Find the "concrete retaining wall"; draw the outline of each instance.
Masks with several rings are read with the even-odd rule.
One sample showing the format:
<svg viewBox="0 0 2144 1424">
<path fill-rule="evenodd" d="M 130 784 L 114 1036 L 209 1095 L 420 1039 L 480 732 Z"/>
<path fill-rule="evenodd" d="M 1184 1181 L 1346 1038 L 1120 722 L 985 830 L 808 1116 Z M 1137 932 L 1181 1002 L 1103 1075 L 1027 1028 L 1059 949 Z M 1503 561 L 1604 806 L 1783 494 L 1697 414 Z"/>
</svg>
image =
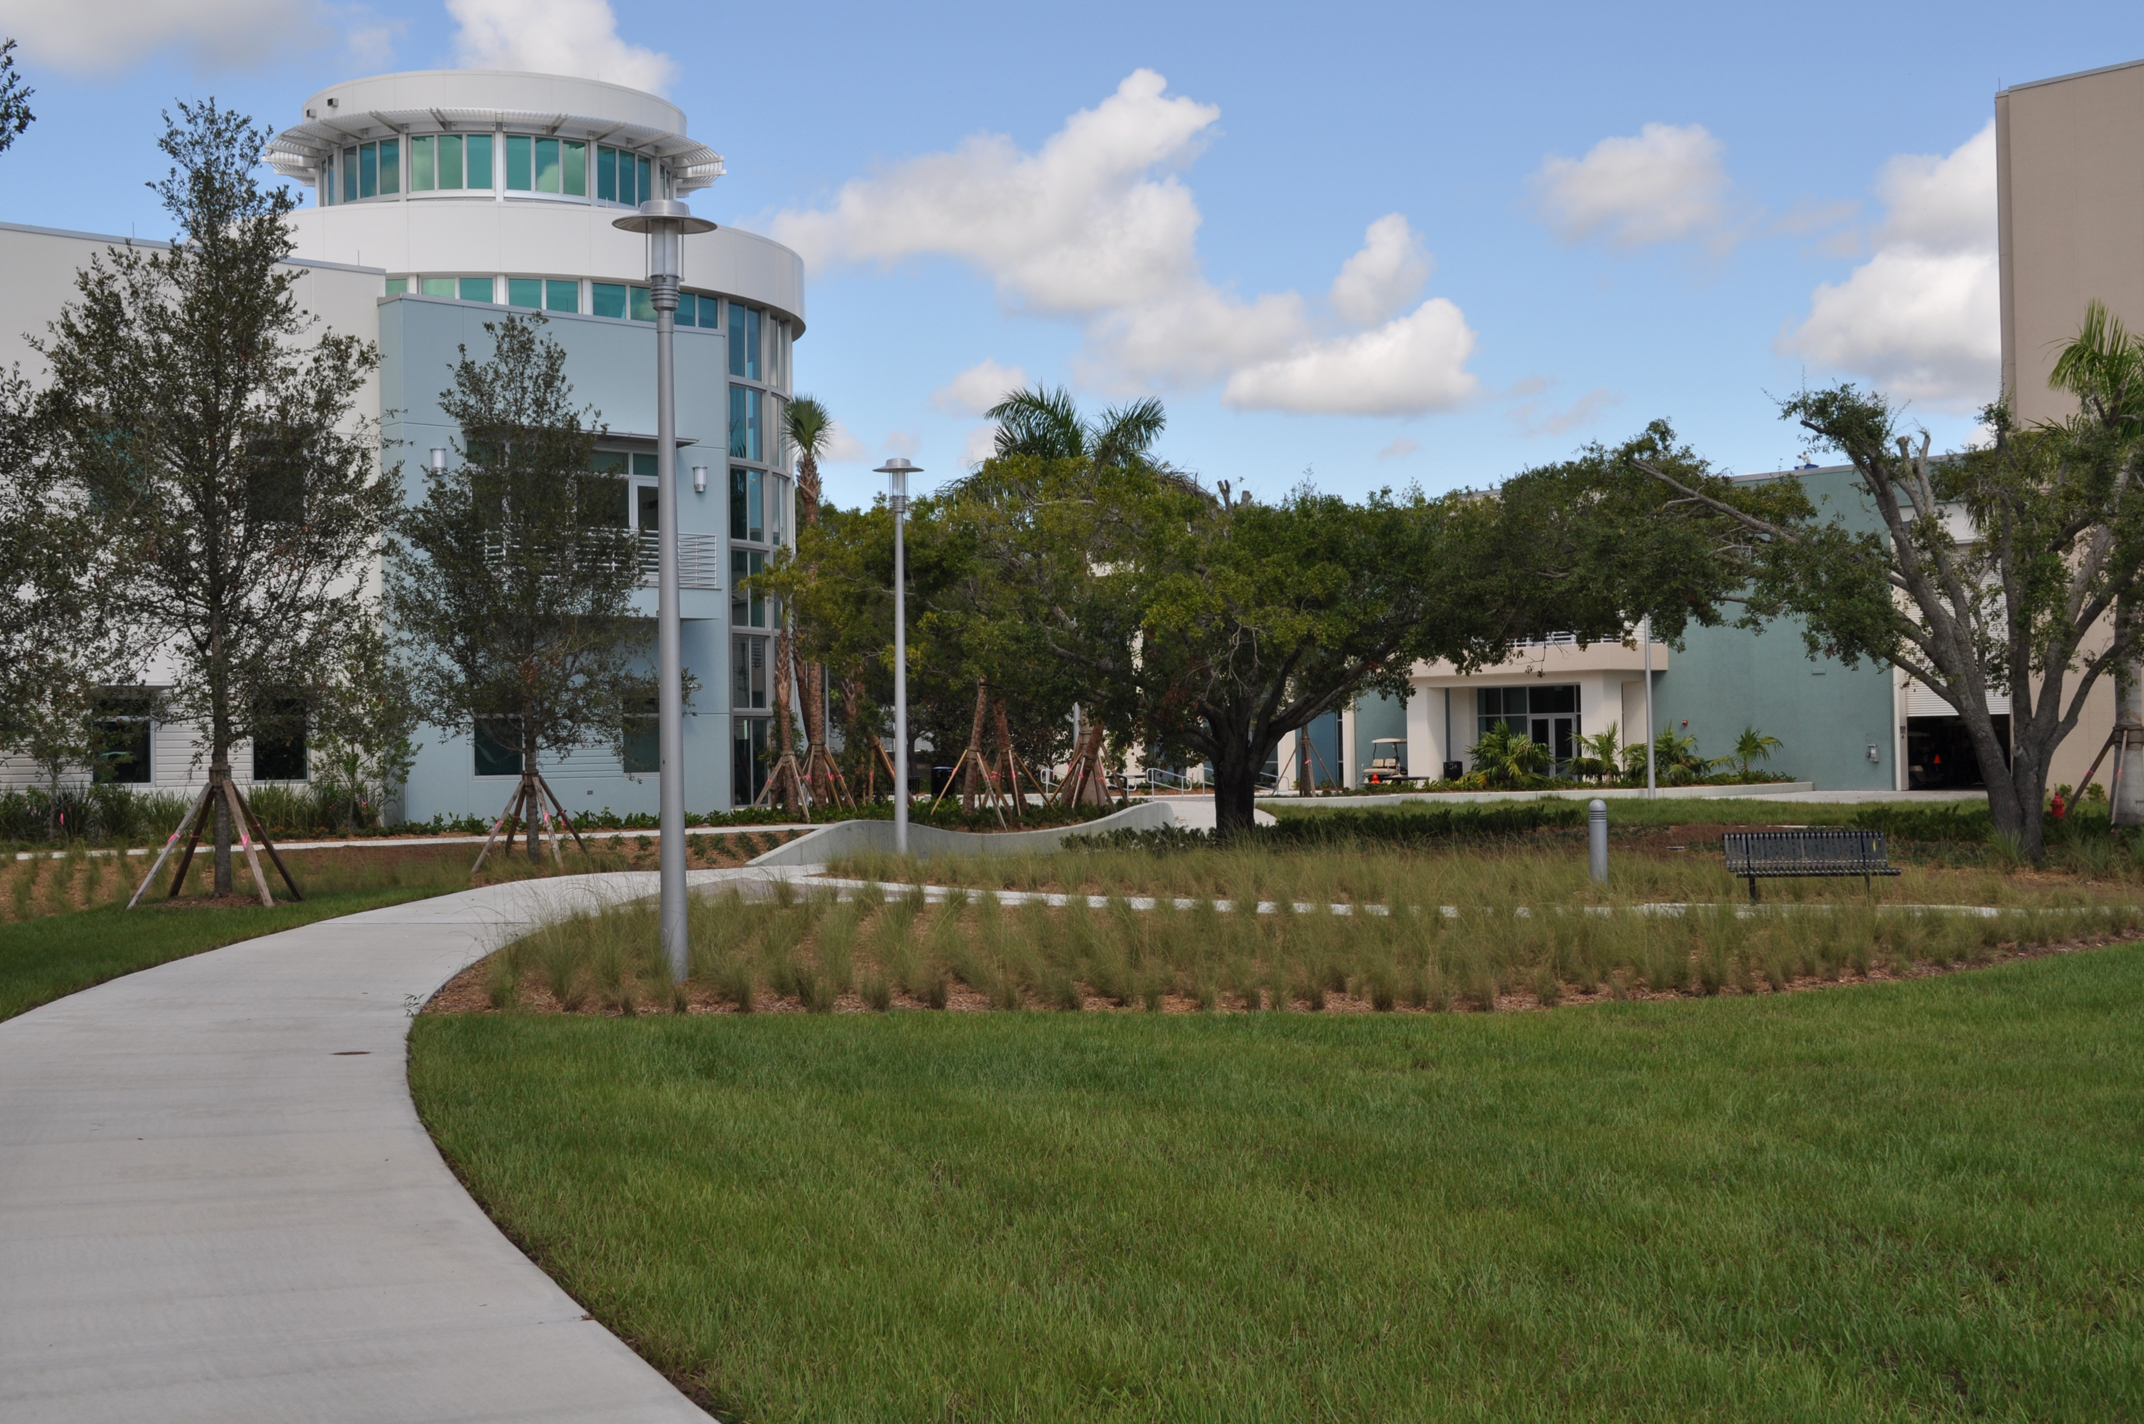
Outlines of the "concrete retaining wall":
<svg viewBox="0 0 2144 1424">
<path fill-rule="evenodd" d="M 1110 831 L 1159 829 L 1175 824 L 1173 812 L 1167 804 L 1144 803 L 1077 825 L 1042 830 L 990 833 L 956 832 L 911 823 L 909 834 L 910 852 L 919 858 L 1048 852 L 1057 850 L 1066 836 L 1106 833 Z M 895 828 L 891 820 L 852 820 L 827 825 L 752 859 L 750 866 L 821 864 L 841 856 L 865 852 L 893 853 Z"/>
</svg>

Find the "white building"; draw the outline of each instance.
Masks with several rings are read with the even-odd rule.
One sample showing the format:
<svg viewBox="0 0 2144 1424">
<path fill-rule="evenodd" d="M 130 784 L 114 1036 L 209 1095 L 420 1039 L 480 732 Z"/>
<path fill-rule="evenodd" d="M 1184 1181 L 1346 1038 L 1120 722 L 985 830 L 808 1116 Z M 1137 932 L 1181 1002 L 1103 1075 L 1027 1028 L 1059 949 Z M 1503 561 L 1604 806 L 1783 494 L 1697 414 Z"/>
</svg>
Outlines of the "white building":
<svg viewBox="0 0 2144 1424">
<path fill-rule="evenodd" d="M 685 114 L 662 98 L 602 82 L 542 75 L 451 70 L 377 76 L 321 89 L 270 146 L 276 170 L 314 190 L 316 202 L 294 215 L 300 300 L 327 326 L 377 342 L 382 360 L 361 412 L 377 420 L 415 498 L 431 451 L 454 448 L 459 435 L 437 404 L 463 345 L 480 360 L 489 344 L 483 325 L 514 309 L 545 312 L 579 399 L 598 410 L 610 433 L 600 444 L 599 467 L 617 472 L 626 522 L 652 539 L 654 528 L 654 316 L 646 283 L 646 239 L 615 229 L 612 221 L 649 197 L 690 198 L 721 176 L 722 158 L 687 132 Z M 793 251 L 728 226 L 684 241 L 676 355 L 679 504 L 685 660 L 700 689 L 687 714 L 687 805 L 696 812 L 749 803 L 761 783 L 771 708 L 771 615 L 764 601 L 728 592 L 787 542 L 793 522 L 792 457 L 780 434 L 792 384 L 792 348 L 804 330 L 804 267 Z M 0 245 L 13 279 L 0 293 L 0 356 L 37 370 L 23 337 L 41 332 L 73 291 L 72 276 L 97 251 L 129 240 L 5 226 Z M 404 808 L 410 818 L 497 813 L 519 771 L 518 756 L 475 728 L 427 728 Z M 575 752 L 544 771 L 570 807 L 635 812 L 656 809 L 653 717 L 629 730 L 623 759 L 606 745 Z M 192 727 L 155 725 L 129 779 L 176 789 L 201 781 Z M 303 777 L 303 749 L 240 749 L 233 766 L 241 780 Z M 655 598 L 650 572 L 639 610 L 652 620 Z"/>
</svg>

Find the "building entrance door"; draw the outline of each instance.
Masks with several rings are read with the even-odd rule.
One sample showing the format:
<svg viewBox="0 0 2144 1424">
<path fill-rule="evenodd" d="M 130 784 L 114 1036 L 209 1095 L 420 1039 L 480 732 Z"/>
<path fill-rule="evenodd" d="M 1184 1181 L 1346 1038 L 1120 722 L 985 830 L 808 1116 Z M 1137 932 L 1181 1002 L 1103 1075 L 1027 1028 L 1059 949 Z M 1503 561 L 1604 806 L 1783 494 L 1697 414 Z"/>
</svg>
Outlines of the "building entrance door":
<svg viewBox="0 0 2144 1424">
<path fill-rule="evenodd" d="M 1530 738 L 1535 743 L 1549 748 L 1552 757 L 1559 768 L 1576 756 L 1575 741 L 1577 730 L 1577 717 L 1573 715 L 1537 716 L 1531 719 Z"/>
</svg>

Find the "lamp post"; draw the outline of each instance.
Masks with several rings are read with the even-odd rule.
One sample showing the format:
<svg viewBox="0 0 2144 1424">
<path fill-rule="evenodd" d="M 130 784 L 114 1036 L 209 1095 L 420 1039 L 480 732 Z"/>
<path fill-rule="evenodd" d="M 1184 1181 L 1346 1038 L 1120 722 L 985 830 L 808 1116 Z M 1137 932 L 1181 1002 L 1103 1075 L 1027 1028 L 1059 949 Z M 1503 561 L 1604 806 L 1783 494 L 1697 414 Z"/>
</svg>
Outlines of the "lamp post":
<svg viewBox="0 0 2144 1424">
<path fill-rule="evenodd" d="M 1654 737 L 1652 726 L 1654 720 L 1652 642 L 1650 631 L 1650 617 L 1648 613 L 1641 621 L 1641 635 L 1644 651 L 1645 710 L 1646 726 L 1644 730 L 1646 754 L 1647 800 L 1657 799 Z"/>
<path fill-rule="evenodd" d="M 905 645 L 905 560 L 904 527 L 907 498 L 907 475 L 922 471 L 904 457 L 895 456 L 874 471 L 889 476 L 889 505 L 894 521 L 895 713 L 896 721 L 895 778 L 896 782 L 894 810 L 896 853 L 904 856 L 908 853 L 909 829 L 907 712 Z"/>
<path fill-rule="evenodd" d="M 615 228 L 647 235 L 649 284 L 656 314 L 657 364 L 659 824 L 660 938 L 673 983 L 683 983 L 689 968 L 686 907 L 682 745 L 681 621 L 678 576 L 674 346 L 674 319 L 679 297 L 679 250 L 681 235 L 714 230 L 714 222 L 692 217 L 686 203 L 658 198 L 641 204 L 636 213 L 614 219 Z"/>
</svg>

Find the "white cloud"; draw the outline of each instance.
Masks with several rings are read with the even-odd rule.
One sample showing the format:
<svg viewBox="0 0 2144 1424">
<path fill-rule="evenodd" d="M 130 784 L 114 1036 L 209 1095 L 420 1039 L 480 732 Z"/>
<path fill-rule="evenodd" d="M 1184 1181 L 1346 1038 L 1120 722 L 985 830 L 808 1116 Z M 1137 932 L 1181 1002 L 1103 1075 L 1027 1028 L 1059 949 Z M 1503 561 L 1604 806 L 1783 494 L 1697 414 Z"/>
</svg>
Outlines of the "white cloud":
<svg viewBox="0 0 2144 1424">
<path fill-rule="evenodd" d="M 173 48 L 185 54 L 195 69 L 206 72 L 251 68 L 288 49 L 317 47 L 331 42 L 335 33 L 324 5 L 315 0 L 115 0 L 89 5 L 51 4 L 48 0 L 0 0 L 0 30 L 20 41 L 18 60 L 33 72 L 44 65 L 69 73 L 106 74 L 121 72 L 154 53 Z"/>
<path fill-rule="evenodd" d="M 1008 395 L 1025 387 L 1028 382 L 1027 373 L 1019 366 L 1008 367 L 991 358 L 986 359 L 963 371 L 931 396 L 933 406 L 950 414 L 978 415 L 996 405 Z"/>
<path fill-rule="evenodd" d="M 1631 247 L 1721 233 L 1726 221 L 1726 200 L 1730 184 L 1722 162 L 1724 146 L 1701 125 L 1645 124 L 1638 135 L 1603 138 L 1579 160 L 1551 154 L 1533 177 L 1533 185 L 1543 220 L 1568 244 L 1598 237 L 1620 247 Z"/>
<path fill-rule="evenodd" d="M 973 469 L 995 454 L 998 426 L 994 423 L 979 426 L 971 430 L 964 443 L 961 462 L 964 469 Z"/>
<path fill-rule="evenodd" d="M 902 456 L 912 457 L 921 450 L 921 437 L 915 433 L 899 430 L 895 430 L 888 433 L 881 442 L 881 452 L 885 457 Z"/>
<path fill-rule="evenodd" d="M 1381 462 L 1401 458 L 1417 453 L 1421 448 L 1419 442 L 1407 437 L 1398 437 L 1380 450 L 1375 457 Z"/>
<path fill-rule="evenodd" d="M 1992 121 L 1948 156 L 1902 155 L 1887 162 L 1875 185 L 1888 213 L 1871 238 L 1871 256 L 1840 284 L 1822 283 L 1813 293 L 1809 315 L 1776 342 L 1778 349 L 1824 367 L 1866 377 L 1894 396 L 1920 399 L 1942 408 L 1968 409 L 1995 396 L 2000 376 L 2000 322 L 1994 127 Z"/>
<path fill-rule="evenodd" d="M 847 427 L 837 419 L 832 423 L 830 436 L 825 454 L 821 458 L 820 464 L 843 464 L 866 463 L 869 459 L 869 448 Z"/>
<path fill-rule="evenodd" d="M 988 275 L 1011 300 L 1049 312 L 1086 312 L 1161 295 L 1195 270 L 1194 238 L 1200 219 L 1192 194 L 1173 174 L 1155 175 L 1158 166 L 1187 162 L 1219 115 L 1218 108 L 1164 95 L 1165 78 L 1143 68 L 1128 76 L 1108 100 L 1075 114 L 1034 154 L 1025 154 L 1004 135 L 977 135 L 953 151 L 908 160 L 877 176 L 845 183 L 828 210 L 781 213 L 772 234 L 816 267 L 844 261 L 896 262 L 925 254 L 965 259 Z"/>
<path fill-rule="evenodd" d="M 1548 408 L 1541 400 L 1529 400 L 1506 413 L 1524 435 L 1563 434 L 1590 424 L 1596 415 L 1620 403 L 1621 396 L 1602 387 L 1587 392 L 1570 406 L 1560 411 Z"/>
<path fill-rule="evenodd" d="M 1330 301 L 1335 311 L 1345 320 L 1365 327 L 1386 320 L 1418 298 L 1433 266 L 1420 238 L 1403 215 L 1394 212 L 1372 223 L 1366 233 L 1364 247 L 1346 261 L 1331 288 Z"/>
<path fill-rule="evenodd" d="M 1282 358 L 1235 372 L 1223 388 L 1223 402 L 1238 408 L 1371 415 L 1398 415 L 1457 408 L 1477 394 L 1478 380 L 1463 368 L 1476 339 L 1456 304 L 1434 297 L 1409 314 L 1372 330 L 1313 343 Z"/>
<path fill-rule="evenodd" d="M 1448 408 L 1472 392 L 1474 380 L 1461 366 L 1474 341 L 1456 307 L 1440 300 L 1393 319 L 1418 300 L 1432 261 L 1404 217 L 1393 213 L 1370 224 L 1362 250 L 1346 261 L 1329 294 L 1332 312 L 1352 331 L 1321 330 L 1297 291 L 1240 296 L 1207 280 L 1197 254 L 1200 209 L 1178 171 L 1195 158 L 1219 119 L 1219 109 L 1167 93 L 1164 76 L 1141 68 L 1094 108 L 1079 111 L 1031 154 L 998 134 L 973 136 L 954 150 L 912 158 L 843 185 L 825 208 L 775 214 L 770 231 L 817 268 L 843 263 L 893 264 L 930 256 L 951 257 L 972 267 L 1015 309 L 1077 322 L 1087 340 L 1072 369 L 1078 382 L 1116 395 L 1225 383 L 1239 405 L 1307 410 L 1417 412 Z M 959 409 L 958 380 L 940 393 L 941 408 Z M 1362 366 L 1374 351 L 1399 365 Z M 1277 383 L 1291 378 L 1311 383 L 1290 393 Z"/>
<path fill-rule="evenodd" d="M 447 0 L 447 9 L 460 27 L 453 40 L 460 67 L 525 71 L 593 78 L 653 92 L 662 92 L 676 74 L 676 64 L 665 54 L 626 42 L 618 35 L 616 17 L 607 0 Z"/>
</svg>

